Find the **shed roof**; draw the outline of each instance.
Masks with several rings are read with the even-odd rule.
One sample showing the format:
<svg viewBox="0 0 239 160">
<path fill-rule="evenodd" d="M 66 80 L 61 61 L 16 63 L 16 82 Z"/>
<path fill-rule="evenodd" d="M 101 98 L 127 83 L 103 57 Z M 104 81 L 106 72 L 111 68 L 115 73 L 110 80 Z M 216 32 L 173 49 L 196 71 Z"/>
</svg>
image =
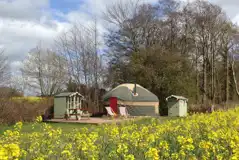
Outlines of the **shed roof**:
<svg viewBox="0 0 239 160">
<path fill-rule="evenodd" d="M 167 96 L 166 101 L 168 101 L 168 99 L 173 98 L 177 99 L 178 100 L 184 100 L 188 101 L 188 99 L 182 96 L 172 95 L 168 97 Z"/>
<path fill-rule="evenodd" d="M 136 85 L 136 95 L 134 95 L 135 84 L 129 83 L 125 83 L 127 84 L 122 84 L 114 88 L 108 92 L 103 96 L 104 101 L 107 101 L 109 98 L 114 97 L 118 98 L 119 99 L 124 101 L 145 102 L 159 102 L 158 97 L 154 94 L 145 88 L 137 84 Z"/>
<path fill-rule="evenodd" d="M 83 97 L 84 96 L 77 92 L 64 92 L 62 93 L 61 93 L 57 95 L 54 96 L 57 97 L 70 97 L 77 94 Z"/>
</svg>

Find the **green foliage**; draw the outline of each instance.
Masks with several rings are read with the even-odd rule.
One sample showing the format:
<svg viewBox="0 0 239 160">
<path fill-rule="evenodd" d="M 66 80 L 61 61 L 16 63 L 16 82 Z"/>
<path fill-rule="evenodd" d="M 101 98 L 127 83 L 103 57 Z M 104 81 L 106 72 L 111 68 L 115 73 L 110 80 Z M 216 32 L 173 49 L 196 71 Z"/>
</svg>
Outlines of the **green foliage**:
<svg viewBox="0 0 239 160">
<path fill-rule="evenodd" d="M 177 94 L 185 96 L 191 98 L 196 93 L 195 86 L 194 82 L 192 80 L 194 75 L 188 72 L 191 67 L 188 59 L 184 58 L 177 54 L 162 53 L 158 50 L 153 50 L 151 51 L 141 51 L 140 53 L 136 53 L 132 55 L 130 63 L 129 68 L 130 73 L 136 77 L 137 83 L 142 84 L 153 92 L 159 97 L 160 101 L 160 109 L 162 109 L 161 114 L 166 114 L 163 112 L 167 112 L 165 98 L 169 95 L 173 94 Z"/>
</svg>

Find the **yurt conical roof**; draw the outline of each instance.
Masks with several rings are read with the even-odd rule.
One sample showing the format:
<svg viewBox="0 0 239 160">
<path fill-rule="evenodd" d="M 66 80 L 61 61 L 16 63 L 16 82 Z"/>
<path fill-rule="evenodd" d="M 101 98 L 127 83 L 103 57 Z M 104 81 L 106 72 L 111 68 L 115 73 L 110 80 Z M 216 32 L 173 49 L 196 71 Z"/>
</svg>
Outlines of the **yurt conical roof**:
<svg viewBox="0 0 239 160">
<path fill-rule="evenodd" d="M 139 102 L 159 102 L 158 97 L 154 94 L 145 88 L 138 84 L 128 83 L 124 83 L 126 84 L 122 84 L 114 88 L 108 92 L 103 96 L 103 100 L 106 101 L 110 99 L 111 97 L 115 97 L 120 100 L 126 101 Z M 135 88 L 136 85 L 136 94 L 134 94 Z"/>
</svg>

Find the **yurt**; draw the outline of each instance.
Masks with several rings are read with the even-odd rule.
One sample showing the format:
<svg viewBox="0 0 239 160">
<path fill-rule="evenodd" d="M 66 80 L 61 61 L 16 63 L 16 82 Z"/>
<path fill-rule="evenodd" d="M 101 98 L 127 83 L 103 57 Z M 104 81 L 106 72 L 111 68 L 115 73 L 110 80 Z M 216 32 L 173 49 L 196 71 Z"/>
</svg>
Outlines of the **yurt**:
<svg viewBox="0 0 239 160">
<path fill-rule="evenodd" d="M 154 116 L 159 114 L 159 100 L 157 96 L 145 88 L 138 84 L 128 83 L 126 84 L 122 84 L 114 88 L 108 92 L 103 96 L 103 101 L 104 99 L 105 106 L 110 106 L 112 110 L 116 113 L 120 113 L 118 108 L 122 106 L 126 108 L 129 114 L 129 115 L 136 116 Z"/>
</svg>

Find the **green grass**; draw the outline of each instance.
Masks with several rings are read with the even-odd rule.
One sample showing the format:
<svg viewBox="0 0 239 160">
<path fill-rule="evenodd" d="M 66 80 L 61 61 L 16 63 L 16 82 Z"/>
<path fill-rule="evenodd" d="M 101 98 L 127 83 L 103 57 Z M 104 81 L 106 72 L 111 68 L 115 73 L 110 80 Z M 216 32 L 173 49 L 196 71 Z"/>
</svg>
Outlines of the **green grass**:
<svg viewBox="0 0 239 160">
<path fill-rule="evenodd" d="M 47 123 L 50 124 L 53 128 L 57 129 L 55 128 L 61 128 L 63 132 L 70 132 L 74 129 L 78 129 L 84 127 L 94 127 L 94 125 L 84 124 L 68 123 Z M 32 129 L 32 123 L 26 123 L 23 125 L 22 132 L 24 133 L 37 132 L 41 130 L 40 128 L 41 124 L 36 124 L 34 129 Z M 0 135 L 6 130 L 13 129 L 13 126 L 0 125 Z"/>
<path fill-rule="evenodd" d="M 63 132 L 70 132 L 74 129 L 78 129 L 84 127 L 90 128 L 91 127 L 96 127 L 98 126 L 93 124 L 89 124 L 71 123 L 55 123 L 51 122 L 46 124 L 50 124 L 54 129 L 61 128 Z M 22 133 L 26 133 L 37 132 L 41 131 L 41 124 L 36 124 L 33 130 L 32 127 L 32 123 L 24 123 L 22 129 Z M 151 118 L 141 118 L 143 119 L 139 119 L 135 121 L 134 122 L 134 123 L 139 124 L 145 125 L 153 123 L 151 122 Z M 6 130 L 13 129 L 13 125 L 9 126 L 0 124 L 0 136 Z M 169 120 L 177 119 L 177 117 L 157 117 L 162 123 Z M 124 123 L 122 122 L 121 124 L 123 125 Z M 128 122 L 126 121 L 125 121 L 126 123 Z"/>
<path fill-rule="evenodd" d="M 145 125 L 153 123 L 151 122 L 152 118 L 150 117 L 146 118 L 143 118 L 136 121 L 134 122 L 137 124 L 145 124 Z M 157 119 L 162 123 L 166 121 L 171 120 L 178 119 L 178 117 L 172 117 L 164 116 L 160 116 L 158 117 L 154 117 Z"/>
</svg>

